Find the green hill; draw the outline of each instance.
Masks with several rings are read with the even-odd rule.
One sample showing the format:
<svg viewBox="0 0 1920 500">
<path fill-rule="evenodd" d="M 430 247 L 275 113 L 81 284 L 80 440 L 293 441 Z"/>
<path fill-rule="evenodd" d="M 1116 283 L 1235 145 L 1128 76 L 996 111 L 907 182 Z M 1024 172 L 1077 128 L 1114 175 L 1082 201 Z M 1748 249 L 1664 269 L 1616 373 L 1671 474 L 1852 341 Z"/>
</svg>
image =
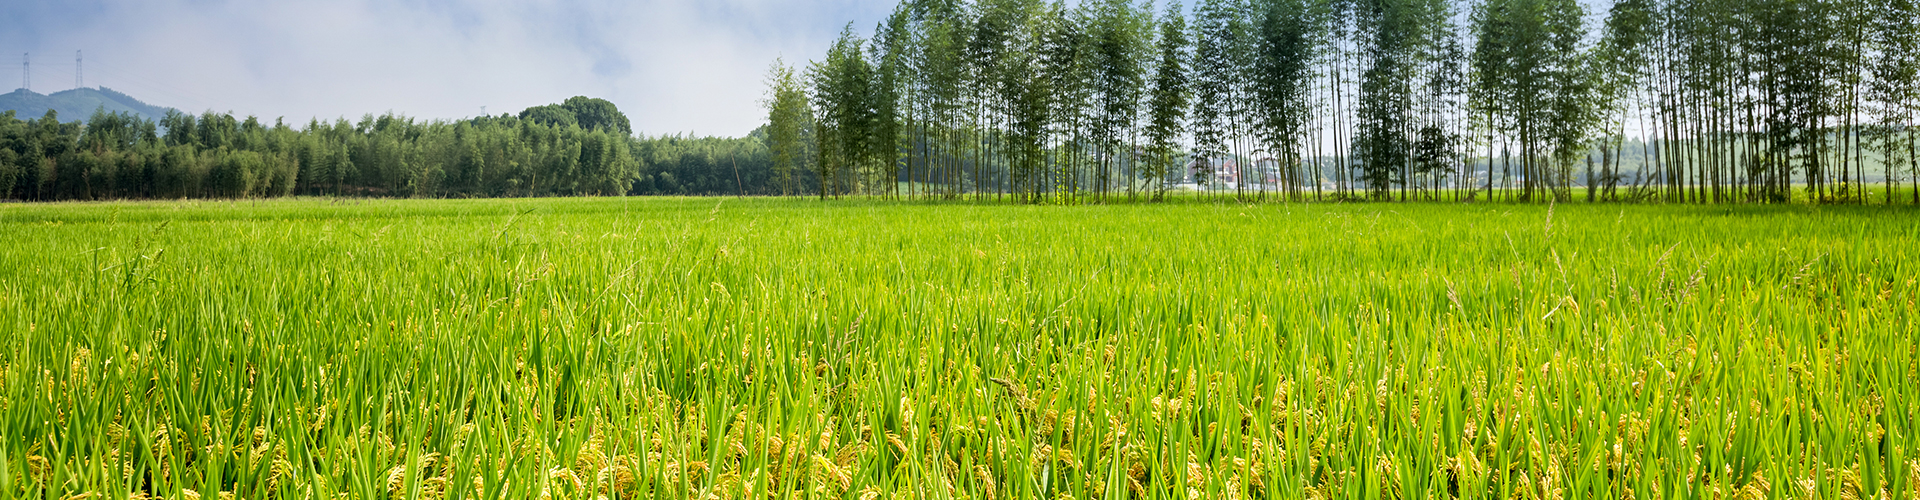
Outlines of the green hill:
<svg viewBox="0 0 1920 500">
<path fill-rule="evenodd" d="M 125 112 L 157 122 L 171 109 L 148 104 L 125 94 L 104 87 L 72 89 L 45 95 L 22 89 L 0 95 L 0 113 L 10 110 L 16 111 L 16 118 L 26 120 L 37 119 L 45 115 L 48 110 L 56 111 L 59 119 L 64 122 L 85 121 L 96 109 L 103 109 L 109 112 Z"/>
</svg>

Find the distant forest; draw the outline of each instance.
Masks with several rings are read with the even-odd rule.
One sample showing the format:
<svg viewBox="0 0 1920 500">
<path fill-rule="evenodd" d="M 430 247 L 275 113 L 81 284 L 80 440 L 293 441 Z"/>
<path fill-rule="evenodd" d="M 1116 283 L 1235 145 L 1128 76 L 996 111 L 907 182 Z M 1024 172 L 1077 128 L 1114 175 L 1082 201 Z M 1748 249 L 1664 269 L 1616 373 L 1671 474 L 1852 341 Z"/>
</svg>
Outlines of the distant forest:
<svg viewBox="0 0 1920 500">
<path fill-rule="evenodd" d="M 358 121 L 309 121 L 303 128 L 210 112 L 196 116 L 172 111 L 157 122 L 126 113 L 97 112 L 85 121 L 62 122 L 54 111 L 38 119 L 20 120 L 10 111 L 0 115 L 0 199 L 41 201 L 76 200 L 276 197 L 290 195 L 384 197 L 521 197 L 546 196 L 772 194 L 769 157 L 759 132 L 744 138 L 634 137 L 627 117 L 605 100 L 577 97 L 560 104 L 530 108 L 516 115 L 489 116 L 457 121 L 421 121 L 394 115 L 366 116 Z"/>
<path fill-rule="evenodd" d="M 1593 13 L 1576 0 L 1203 0 L 1189 12 L 1176 2 L 1157 10 L 1150 1 L 1088 0 L 1073 6 L 1039 0 L 908 0 L 864 39 L 849 26 L 822 59 L 798 68 L 776 61 L 769 77 L 769 140 L 777 180 L 814 171 L 823 196 L 845 193 L 1007 197 L 1032 202 L 1159 194 L 1174 188 L 1318 199 L 1462 199 L 1711 202 L 1893 202 L 1916 178 L 1916 114 L 1920 112 L 1920 12 L 1915 0 L 1619 0 Z"/>
</svg>

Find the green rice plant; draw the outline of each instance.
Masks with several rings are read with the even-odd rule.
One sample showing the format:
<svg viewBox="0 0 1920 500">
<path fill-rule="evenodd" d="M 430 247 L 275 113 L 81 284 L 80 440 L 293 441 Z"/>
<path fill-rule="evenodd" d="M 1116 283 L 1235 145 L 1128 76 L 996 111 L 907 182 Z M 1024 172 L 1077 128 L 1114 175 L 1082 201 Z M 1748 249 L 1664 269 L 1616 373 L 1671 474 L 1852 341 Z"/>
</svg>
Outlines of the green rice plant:
<svg viewBox="0 0 1920 500">
<path fill-rule="evenodd" d="M 1911 210 L 1880 207 L 1764 207 L 1238 204 L 1193 200 L 1170 204 L 1049 207 L 775 199 L 616 199 L 208 202 L 0 205 L 0 498 L 728 498 L 1142 498 L 1908 498 L 1920 496 L 1917 279 L 1920 233 Z"/>
</svg>

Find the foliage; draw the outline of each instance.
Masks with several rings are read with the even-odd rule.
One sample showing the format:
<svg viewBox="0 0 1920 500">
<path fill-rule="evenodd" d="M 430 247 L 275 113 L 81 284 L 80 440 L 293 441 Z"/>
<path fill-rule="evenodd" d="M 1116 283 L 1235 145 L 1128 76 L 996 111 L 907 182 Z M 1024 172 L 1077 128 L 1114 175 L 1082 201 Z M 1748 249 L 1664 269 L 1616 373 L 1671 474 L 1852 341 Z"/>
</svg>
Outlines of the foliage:
<svg viewBox="0 0 1920 500">
<path fill-rule="evenodd" d="M 811 156 L 808 147 L 813 127 L 812 123 L 811 104 L 799 76 L 793 69 L 782 62 L 776 62 L 769 71 L 768 80 L 771 94 L 764 104 L 768 110 L 767 143 L 772 156 L 772 173 L 782 195 L 793 195 L 795 171 L 807 171 Z"/>
<path fill-rule="evenodd" d="M 1186 162 L 1175 159 L 1182 149 L 1179 140 L 1186 132 L 1186 121 L 1192 93 L 1189 71 L 1189 47 L 1186 22 L 1180 6 L 1176 0 L 1158 23 L 1158 38 L 1154 41 L 1157 52 L 1148 107 L 1148 123 L 1145 130 L 1150 154 L 1148 177 L 1159 181 L 1156 197 L 1164 196 L 1165 180 L 1174 173 L 1176 160 L 1183 166 Z"/>
<path fill-rule="evenodd" d="M 1916 177 L 1914 113 L 1920 94 L 1912 91 L 1913 46 L 1920 37 L 1911 0 L 1814 1 L 1620 0 L 1607 9 L 1604 22 L 1590 23 L 1586 5 L 1574 0 L 1202 0 L 1191 9 L 1114 0 L 1045 5 L 1033 0 L 906 1 L 876 31 L 865 61 L 837 45 L 817 68 L 839 68 L 831 100 L 865 105 L 833 108 L 848 113 L 839 148 L 868 143 L 832 174 L 854 192 L 891 196 L 902 184 L 946 197 L 1006 195 L 1026 203 L 1097 201 L 1155 184 L 1155 198 L 1171 184 L 1204 192 L 1231 190 L 1242 200 L 1277 193 L 1289 199 L 1427 199 L 1568 202 L 1584 186 L 1589 201 L 1747 202 L 1863 202 L 1875 166 L 1887 204 Z"/>
<path fill-rule="evenodd" d="M 519 118 L 550 126 L 562 128 L 576 125 L 584 129 L 617 132 L 621 135 L 631 135 L 633 131 L 626 116 L 610 102 L 602 99 L 577 96 L 568 99 L 562 103 L 538 106 L 524 110 L 519 114 Z"/>
<path fill-rule="evenodd" d="M 777 194 L 817 183 L 806 171 L 782 180 L 776 175 L 763 130 L 743 138 L 631 137 L 616 130 L 626 126 L 624 117 L 607 118 L 590 99 L 570 99 L 567 104 L 531 108 L 524 119 L 506 115 L 457 121 L 421 121 L 397 115 L 365 116 L 359 122 L 312 120 L 303 128 L 210 112 L 198 116 L 172 112 L 157 123 L 126 114 L 98 113 L 85 122 L 61 123 L 53 114 L 31 122 L 0 114 L 0 182 L 0 199 L 75 200 L 210 198 L 252 198 L 290 196 L 441 197 L 457 198 L 655 194 Z M 549 126 L 540 115 L 579 108 L 586 123 L 610 123 L 605 126 L 583 127 L 579 121 Z"/>
</svg>

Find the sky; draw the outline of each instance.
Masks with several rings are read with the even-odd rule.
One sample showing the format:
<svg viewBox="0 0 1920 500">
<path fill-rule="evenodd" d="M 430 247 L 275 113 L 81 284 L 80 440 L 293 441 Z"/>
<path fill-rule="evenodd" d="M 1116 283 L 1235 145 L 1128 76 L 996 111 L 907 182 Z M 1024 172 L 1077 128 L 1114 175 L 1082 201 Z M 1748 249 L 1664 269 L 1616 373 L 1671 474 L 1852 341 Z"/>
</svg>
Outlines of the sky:
<svg viewBox="0 0 1920 500">
<path fill-rule="evenodd" d="M 196 112 L 210 110 L 285 121 L 298 127 L 313 118 L 358 120 L 363 114 L 391 112 L 423 119 L 457 119 L 486 113 L 498 115 L 579 95 L 608 99 L 629 116 L 637 133 L 741 137 L 763 123 L 764 76 L 777 57 L 797 66 L 820 57 L 849 21 L 864 36 L 892 10 L 897 0 L 261 0 L 0 0 L 0 62 L 0 89 L 21 84 L 23 53 L 31 58 L 31 90 L 44 94 L 75 88 L 75 51 L 81 51 L 82 85 L 110 87 L 152 104 Z"/>
</svg>

